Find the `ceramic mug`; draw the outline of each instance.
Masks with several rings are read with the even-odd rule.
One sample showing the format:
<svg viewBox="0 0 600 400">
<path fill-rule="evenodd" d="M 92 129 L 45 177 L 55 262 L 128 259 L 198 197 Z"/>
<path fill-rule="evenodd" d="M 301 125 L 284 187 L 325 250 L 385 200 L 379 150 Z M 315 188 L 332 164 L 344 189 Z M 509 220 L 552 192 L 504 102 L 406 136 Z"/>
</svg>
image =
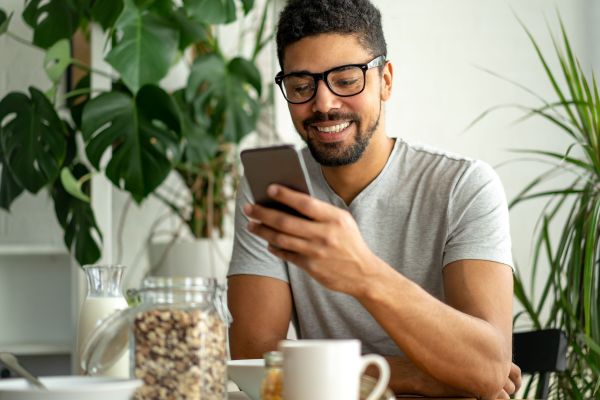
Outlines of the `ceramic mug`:
<svg viewBox="0 0 600 400">
<path fill-rule="evenodd" d="M 371 363 L 379 368 L 379 380 L 366 400 L 376 400 L 385 392 L 389 379 L 390 373 L 389 366 L 384 358 L 378 355 L 372 354 L 361 356 L 361 344 L 359 340 L 284 340 L 279 343 L 279 349 L 283 354 L 283 397 L 287 400 L 355 400 L 359 398 L 360 377 Z"/>
</svg>

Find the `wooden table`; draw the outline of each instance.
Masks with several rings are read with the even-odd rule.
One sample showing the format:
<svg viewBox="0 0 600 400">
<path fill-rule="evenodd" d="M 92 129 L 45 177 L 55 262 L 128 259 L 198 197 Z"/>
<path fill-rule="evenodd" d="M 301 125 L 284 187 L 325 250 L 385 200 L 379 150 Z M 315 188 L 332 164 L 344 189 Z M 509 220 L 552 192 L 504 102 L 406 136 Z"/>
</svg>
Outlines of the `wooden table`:
<svg viewBox="0 0 600 400">
<path fill-rule="evenodd" d="M 397 399 L 406 400 L 428 400 L 426 399 L 434 400 L 432 399 L 439 400 L 474 400 L 476 399 L 460 398 L 439 398 L 421 397 L 401 396 Z M 229 400 L 251 400 L 248 396 L 242 392 L 228 392 Z"/>
</svg>

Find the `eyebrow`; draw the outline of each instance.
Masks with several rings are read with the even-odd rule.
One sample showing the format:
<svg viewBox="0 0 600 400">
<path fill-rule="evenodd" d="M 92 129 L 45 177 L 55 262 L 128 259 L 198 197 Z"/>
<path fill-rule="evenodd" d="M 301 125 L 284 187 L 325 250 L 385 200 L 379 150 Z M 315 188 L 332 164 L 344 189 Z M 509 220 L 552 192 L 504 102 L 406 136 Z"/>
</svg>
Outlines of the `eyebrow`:
<svg viewBox="0 0 600 400">
<path fill-rule="evenodd" d="M 292 71 L 283 73 L 286 75 L 291 74 L 314 74 L 314 73 L 307 70 L 300 70 L 298 71 Z M 324 72 L 322 71 L 320 72 L 314 72 L 318 74 Z M 338 67 L 333 67 L 336 68 Z"/>
</svg>

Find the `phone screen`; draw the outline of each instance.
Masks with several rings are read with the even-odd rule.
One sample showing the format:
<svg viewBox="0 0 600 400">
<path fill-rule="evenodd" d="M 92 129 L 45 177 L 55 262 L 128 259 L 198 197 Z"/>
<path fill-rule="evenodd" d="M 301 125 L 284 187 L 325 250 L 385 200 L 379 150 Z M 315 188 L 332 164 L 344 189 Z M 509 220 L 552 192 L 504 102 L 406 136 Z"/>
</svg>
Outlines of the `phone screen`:
<svg viewBox="0 0 600 400">
<path fill-rule="evenodd" d="M 244 173 L 249 185 L 256 204 L 286 212 L 298 216 L 307 218 L 295 210 L 271 199 L 267 194 L 267 189 L 270 184 L 276 183 L 294 190 L 311 195 L 311 190 L 307 172 L 301 155 L 294 145 L 279 145 L 276 146 L 248 149 L 241 152 L 241 159 L 244 166 Z"/>
</svg>

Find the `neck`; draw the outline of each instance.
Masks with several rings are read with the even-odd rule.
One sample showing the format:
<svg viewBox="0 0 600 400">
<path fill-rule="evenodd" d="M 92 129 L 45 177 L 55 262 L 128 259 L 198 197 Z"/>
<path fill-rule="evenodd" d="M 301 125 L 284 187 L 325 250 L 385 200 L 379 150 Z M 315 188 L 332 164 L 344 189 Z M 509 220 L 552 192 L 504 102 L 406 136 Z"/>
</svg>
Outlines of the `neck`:
<svg viewBox="0 0 600 400">
<path fill-rule="evenodd" d="M 385 166 L 394 146 L 395 140 L 386 136 L 382 131 L 373 135 L 369 144 L 360 159 L 355 163 L 348 165 L 336 167 L 328 167 L 322 166 L 323 175 L 330 186 L 338 196 L 340 196 L 348 206 L 356 196 L 376 178 Z"/>
</svg>

